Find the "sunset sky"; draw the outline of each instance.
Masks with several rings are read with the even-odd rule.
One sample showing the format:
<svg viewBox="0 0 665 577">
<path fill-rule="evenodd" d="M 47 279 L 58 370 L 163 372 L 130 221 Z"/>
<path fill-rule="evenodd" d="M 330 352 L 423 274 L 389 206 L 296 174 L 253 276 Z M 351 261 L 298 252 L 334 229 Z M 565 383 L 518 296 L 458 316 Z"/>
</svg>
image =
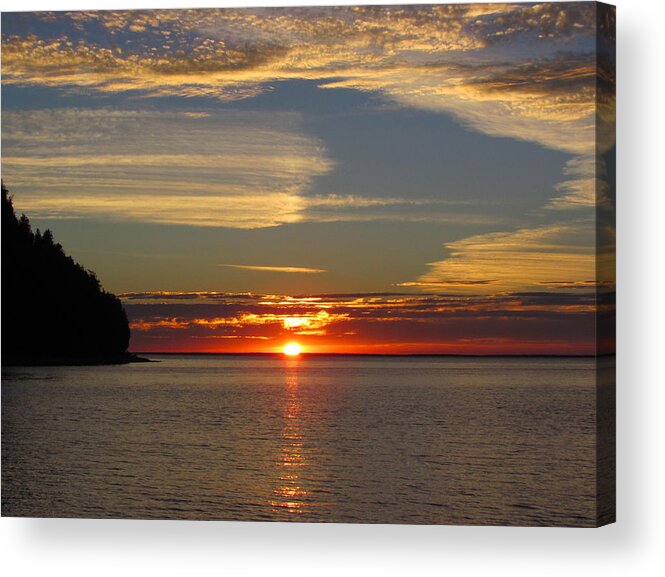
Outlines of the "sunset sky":
<svg viewBox="0 0 665 577">
<path fill-rule="evenodd" d="M 49 228 L 70 255 L 97 274 L 105 288 L 121 296 L 131 322 L 133 351 L 271 352 L 297 341 L 308 352 L 523 354 L 592 354 L 595 350 L 595 315 L 610 304 L 597 304 L 597 291 L 612 291 L 610 271 L 614 239 L 611 215 L 614 209 L 614 100 L 602 88 L 615 80 L 596 73 L 596 7 L 593 3 L 523 4 L 52 13 L 4 13 L 2 17 L 2 174 L 18 212 L 26 212 L 34 227 Z"/>
</svg>

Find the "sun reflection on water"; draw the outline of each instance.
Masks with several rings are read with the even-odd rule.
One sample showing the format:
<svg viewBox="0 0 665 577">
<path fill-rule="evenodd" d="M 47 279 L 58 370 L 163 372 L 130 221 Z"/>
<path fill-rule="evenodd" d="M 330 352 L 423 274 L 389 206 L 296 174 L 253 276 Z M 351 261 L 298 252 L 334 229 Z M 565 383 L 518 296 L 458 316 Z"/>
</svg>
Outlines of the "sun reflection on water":
<svg viewBox="0 0 665 577">
<path fill-rule="evenodd" d="M 282 415 L 284 422 L 281 437 L 281 449 L 277 455 L 276 464 L 278 471 L 278 481 L 273 492 L 273 498 L 270 503 L 273 508 L 273 512 L 286 511 L 291 514 L 305 513 L 305 501 L 309 493 L 303 486 L 302 471 L 308 464 L 303 451 L 303 439 L 300 427 L 300 417 L 301 407 L 298 386 L 298 361 L 291 361 L 286 368 L 286 378 L 285 387 L 286 395 Z"/>
</svg>

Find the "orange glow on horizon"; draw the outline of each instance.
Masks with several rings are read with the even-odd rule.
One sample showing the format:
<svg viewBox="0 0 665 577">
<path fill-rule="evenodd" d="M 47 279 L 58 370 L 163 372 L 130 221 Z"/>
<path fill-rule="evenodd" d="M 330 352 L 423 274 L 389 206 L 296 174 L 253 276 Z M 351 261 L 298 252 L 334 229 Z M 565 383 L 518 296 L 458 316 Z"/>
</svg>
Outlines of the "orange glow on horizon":
<svg viewBox="0 0 665 577">
<path fill-rule="evenodd" d="M 220 346 L 218 341 L 211 339 L 207 342 L 180 340 L 174 340 L 166 345 L 161 342 L 159 347 L 147 345 L 131 347 L 131 351 L 138 354 L 159 353 L 176 353 L 273 354 L 277 352 L 291 359 L 298 359 L 306 350 L 308 354 L 358 354 L 409 355 L 417 354 L 450 355 L 593 355 L 597 352 L 613 352 L 615 343 L 605 343 L 597 349 L 594 340 L 582 339 L 576 342 L 564 341 L 550 341 L 502 340 L 495 342 L 459 342 L 383 343 L 356 341 L 346 341 L 342 344 L 326 340 L 311 339 L 304 346 L 299 344 L 300 354 L 286 354 L 286 344 L 275 347 L 265 346 L 259 341 L 243 341 L 242 339 L 224 340 L 224 346 Z"/>
<path fill-rule="evenodd" d="M 590 320 L 593 314 L 611 314 L 613 304 L 598 304 L 593 292 L 572 290 L 516 294 L 466 296 L 458 295 L 355 294 L 306 297 L 213 293 L 188 307 L 179 299 L 163 302 L 163 294 L 153 295 L 137 303 L 130 299 L 125 304 L 130 310 L 132 337 L 131 352 L 194 352 L 237 354 L 279 353 L 295 360 L 301 354 L 373 354 L 396 355 L 412 354 L 495 355 L 573 354 L 592 355 L 599 351 L 613 351 L 613 343 L 607 342 L 598 347 Z M 212 303 L 223 305 L 227 308 L 209 310 L 197 305 Z M 559 319 L 555 325 L 551 324 L 552 315 Z"/>
<path fill-rule="evenodd" d="M 282 351 L 286 356 L 299 356 L 302 351 L 302 347 L 298 344 L 294 342 L 284 345 Z"/>
</svg>

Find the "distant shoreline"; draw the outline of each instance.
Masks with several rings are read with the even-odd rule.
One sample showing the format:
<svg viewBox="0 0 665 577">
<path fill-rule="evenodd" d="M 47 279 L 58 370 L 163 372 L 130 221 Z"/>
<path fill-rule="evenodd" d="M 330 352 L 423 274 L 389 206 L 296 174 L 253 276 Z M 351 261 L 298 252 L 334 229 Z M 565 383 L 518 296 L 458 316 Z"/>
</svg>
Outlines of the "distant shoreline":
<svg viewBox="0 0 665 577">
<path fill-rule="evenodd" d="M 2 367 L 39 366 L 88 366 L 119 365 L 133 363 L 141 363 L 156 362 L 133 353 L 128 353 L 124 355 L 108 356 L 82 357 L 19 357 L 3 356 L 2 361 Z"/>
<path fill-rule="evenodd" d="M 549 354 L 461 354 L 439 353 L 338 353 L 325 353 L 303 352 L 298 356 L 303 357 L 340 357 L 344 356 L 363 357 L 441 357 L 464 358 L 599 358 L 614 357 L 617 353 L 607 353 L 595 355 L 589 355 L 581 354 L 577 355 Z M 169 352 L 142 351 L 134 354 L 138 355 L 187 356 L 246 356 L 269 357 L 283 357 L 284 353 L 278 352 Z"/>
<path fill-rule="evenodd" d="M 233 356 L 275 358 L 284 358 L 283 353 L 278 352 L 147 352 L 142 351 L 137 353 L 130 353 L 126 355 L 82 358 L 78 357 L 50 357 L 36 358 L 16 357 L 2 358 L 2 367 L 73 366 L 104 366 L 121 365 L 133 363 L 153 363 L 160 362 L 145 357 L 149 355 L 163 356 L 229 357 Z M 617 353 L 609 353 L 596 355 L 526 354 L 461 354 L 427 353 L 415 354 L 409 353 L 399 354 L 377 353 L 312 353 L 302 352 L 299 357 L 306 358 L 331 357 L 335 358 L 342 357 L 412 358 L 461 358 L 484 359 L 510 358 L 553 359 L 596 359 L 615 357 Z"/>
</svg>

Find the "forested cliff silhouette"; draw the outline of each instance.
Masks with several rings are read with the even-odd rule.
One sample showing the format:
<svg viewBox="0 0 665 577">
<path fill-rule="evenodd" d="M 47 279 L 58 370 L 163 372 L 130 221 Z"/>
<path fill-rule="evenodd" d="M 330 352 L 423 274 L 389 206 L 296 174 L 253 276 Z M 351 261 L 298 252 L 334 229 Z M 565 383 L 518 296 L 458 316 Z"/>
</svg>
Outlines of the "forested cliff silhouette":
<svg viewBox="0 0 665 577">
<path fill-rule="evenodd" d="M 11 198 L 3 182 L 2 189 L 2 364 L 121 362 L 132 358 L 127 352 L 130 335 L 127 317 L 120 301 L 115 295 L 104 291 L 94 273 L 85 269 L 64 253 L 61 245 L 55 242 L 50 230 L 33 232 L 28 218 L 24 215 L 17 219 Z"/>
</svg>

